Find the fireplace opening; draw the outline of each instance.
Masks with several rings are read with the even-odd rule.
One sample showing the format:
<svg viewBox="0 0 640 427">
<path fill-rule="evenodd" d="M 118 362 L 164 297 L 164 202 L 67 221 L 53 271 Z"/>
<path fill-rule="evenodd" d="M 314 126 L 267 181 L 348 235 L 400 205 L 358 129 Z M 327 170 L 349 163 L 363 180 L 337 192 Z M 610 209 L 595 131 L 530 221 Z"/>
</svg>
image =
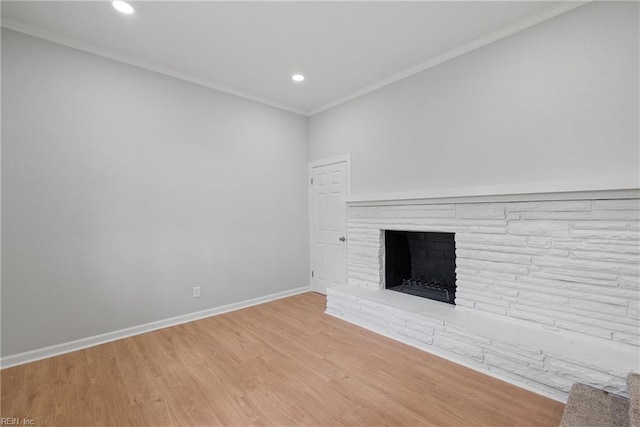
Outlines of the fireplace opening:
<svg viewBox="0 0 640 427">
<path fill-rule="evenodd" d="M 385 230 L 385 285 L 386 289 L 405 293 L 455 305 L 456 280 L 455 267 L 455 244 L 454 233 L 401 231 Z"/>
</svg>

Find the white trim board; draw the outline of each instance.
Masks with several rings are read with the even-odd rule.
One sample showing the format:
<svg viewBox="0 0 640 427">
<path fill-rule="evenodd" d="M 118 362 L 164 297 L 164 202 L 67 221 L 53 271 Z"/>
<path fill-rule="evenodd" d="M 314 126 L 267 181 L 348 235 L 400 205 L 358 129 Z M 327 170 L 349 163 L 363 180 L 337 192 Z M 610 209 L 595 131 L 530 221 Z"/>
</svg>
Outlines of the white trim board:
<svg viewBox="0 0 640 427">
<path fill-rule="evenodd" d="M 308 169 L 310 172 L 312 168 L 324 166 L 344 162 L 346 162 L 347 166 L 350 166 L 351 158 L 351 153 L 344 153 L 346 154 L 337 155 L 332 157 L 311 161 L 308 162 Z M 347 189 L 350 195 L 350 185 Z"/>
<path fill-rule="evenodd" d="M 363 206 L 393 204 L 408 204 L 425 202 L 434 203 L 453 203 L 498 202 L 545 200 L 598 199 L 625 198 L 640 198 L 640 182 L 637 177 L 621 176 L 607 179 L 577 180 L 484 186 L 479 186 L 433 189 L 422 191 L 396 192 L 365 194 L 351 195 L 344 200 L 350 205 Z"/>
<path fill-rule="evenodd" d="M 98 335 L 38 349 L 0 358 L 0 370 L 64 354 L 137 335 L 186 323 L 238 310 L 310 291 L 308 286 L 297 288 L 222 306 L 144 324 Z"/>
</svg>

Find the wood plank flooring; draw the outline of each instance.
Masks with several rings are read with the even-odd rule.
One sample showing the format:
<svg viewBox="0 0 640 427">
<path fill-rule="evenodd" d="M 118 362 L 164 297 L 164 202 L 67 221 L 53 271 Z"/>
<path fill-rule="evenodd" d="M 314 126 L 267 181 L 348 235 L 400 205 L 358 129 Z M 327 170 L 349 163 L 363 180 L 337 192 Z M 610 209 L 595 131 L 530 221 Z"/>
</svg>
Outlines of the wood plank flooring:
<svg viewBox="0 0 640 427">
<path fill-rule="evenodd" d="M 1 371 L 1 417 L 33 418 L 35 425 L 74 426 L 169 426 L 258 425 L 262 426 L 333 425 L 367 426 L 372 425 L 409 426 L 423 425 L 452 426 L 558 426 L 564 405 L 476 372 L 323 314 L 326 301 L 323 295 L 308 293 L 210 318 L 149 333 Z"/>
</svg>

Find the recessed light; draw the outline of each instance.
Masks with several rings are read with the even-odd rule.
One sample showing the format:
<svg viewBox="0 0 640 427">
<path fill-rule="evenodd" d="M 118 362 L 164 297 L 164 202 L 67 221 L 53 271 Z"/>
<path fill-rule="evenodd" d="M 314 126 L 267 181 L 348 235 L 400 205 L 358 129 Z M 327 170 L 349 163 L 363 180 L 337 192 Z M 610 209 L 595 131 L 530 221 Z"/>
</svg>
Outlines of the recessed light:
<svg viewBox="0 0 640 427">
<path fill-rule="evenodd" d="M 292 76 L 292 80 L 296 82 L 301 82 L 306 78 L 303 75 L 299 74 L 295 74 Z"/>
<path fill-rule="evenodd" d="M 116 0 L 112 2 L 112 5 L 115 9 L 124 14 L 133 14 L 135 10 L 134 9 L 130 4 L 124 1 L 120 0 Z"/>
</svg>

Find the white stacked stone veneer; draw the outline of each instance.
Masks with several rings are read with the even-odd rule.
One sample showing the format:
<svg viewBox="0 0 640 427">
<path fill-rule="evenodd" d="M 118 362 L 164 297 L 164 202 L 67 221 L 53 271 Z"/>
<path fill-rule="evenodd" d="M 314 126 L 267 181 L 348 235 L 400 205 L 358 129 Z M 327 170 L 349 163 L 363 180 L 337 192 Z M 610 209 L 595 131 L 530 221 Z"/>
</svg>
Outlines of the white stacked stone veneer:
<svg viewBox="0 0 640 427">
<path fill-rule="evenodd" d="M 348 208 L 348 286 L 328 290 L 327 313 L 560 400 L 565 400 L 572 382 L 582 382 L 625 395 L 625 378 L 630 370 L 638 371 L 640 362 L 640 199 L 599 199 L 484 203 L 436 203 L 427 201 L 401 204 L 351 203 Z M 455 232 L 457 289 L 456 307 L 384 290 L 384 230 Z"/>
</svg>

